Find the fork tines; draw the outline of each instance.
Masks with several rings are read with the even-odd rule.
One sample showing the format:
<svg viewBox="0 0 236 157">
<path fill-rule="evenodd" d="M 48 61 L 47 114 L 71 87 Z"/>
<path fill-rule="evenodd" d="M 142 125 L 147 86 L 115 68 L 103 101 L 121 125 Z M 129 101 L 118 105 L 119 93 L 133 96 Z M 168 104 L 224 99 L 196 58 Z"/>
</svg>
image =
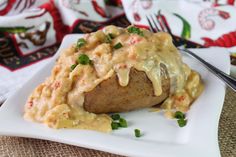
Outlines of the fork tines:
<svg viewBox="0 0 236 157">
<path fill-rule="evenodd" d="M 149 16 L 146 15 L 147 20 L 150 27 L 150 31 L 154 32 L 154 33 L 162 31 L 163 32 L 168 32 L 172 37 L 174 44 L 178 44 L 177 43 L 175 36 L 172 33 L 165 20 L 165 18 L 164 20 L 161 14 L 161 12 L 159 9 L 158 14 L 149 15 Z"/>
</svg>

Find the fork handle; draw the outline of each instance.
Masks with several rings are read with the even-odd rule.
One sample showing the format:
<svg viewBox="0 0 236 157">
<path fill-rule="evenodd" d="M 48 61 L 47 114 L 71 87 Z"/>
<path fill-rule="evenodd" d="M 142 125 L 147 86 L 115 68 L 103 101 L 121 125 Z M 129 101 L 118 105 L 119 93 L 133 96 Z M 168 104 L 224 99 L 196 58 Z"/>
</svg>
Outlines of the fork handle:
<svg viewBox="0 0 236 157">
<path fill-rule="evenodd" d="M 236 79 L 227 74 L 210 64 L 197 55 L 190 51 L 186 49 L 180 49 L 178 50 L 183 51 L 195 58 L 199 61 L 216 76 L 224 82 L 231 88 L 236 92 Z"/>
</svg>

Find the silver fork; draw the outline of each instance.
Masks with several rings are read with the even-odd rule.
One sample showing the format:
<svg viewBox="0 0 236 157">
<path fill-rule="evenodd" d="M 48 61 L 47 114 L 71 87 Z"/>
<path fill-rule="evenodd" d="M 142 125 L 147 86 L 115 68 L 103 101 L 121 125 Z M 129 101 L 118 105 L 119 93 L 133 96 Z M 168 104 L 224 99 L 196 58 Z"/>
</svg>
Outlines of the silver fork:
<svg viewBox="0 0 236 157">
<path fill-rule="evenodd" d="M 200 57 L 189 50 L 184 48 L 178 48 L 178 50 L 184 52 L 189 55 L 196 59 L 201 63 L 209 70 L 225 83 L 236 92 L 236 79 L 227 74 L 223 72 L 206 61 L 204 60 Z M 155 32 L 164 31 L 162 32 L 167 32 L 172 36 L 173 42 L 176 46 L 177 44 L 177 43 L 176 39 L 169 28 L 164 21 L 164 20 L 160 14 L 160 10 L 157 14 L 146 16 L 148 22 L 150 27 L 150 31 Z M 155 18 L 158 17 L 160 18 Z"/>
</svg>

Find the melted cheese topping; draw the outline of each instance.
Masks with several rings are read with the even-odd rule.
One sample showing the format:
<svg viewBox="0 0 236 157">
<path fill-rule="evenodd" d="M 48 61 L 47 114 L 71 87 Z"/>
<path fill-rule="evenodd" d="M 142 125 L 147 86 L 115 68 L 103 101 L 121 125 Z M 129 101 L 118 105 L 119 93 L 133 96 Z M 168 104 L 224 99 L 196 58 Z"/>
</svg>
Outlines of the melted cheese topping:
<svg viewBox="0 0 236 157">
<path fill-rule="evenodd" d="M 127 86 L 129 82 L 129 74 L 131 67 L 144 72 L 153 84 L 154 92 L 156 96 L 162 95 L 162 88 L 160 64 L 164 64 L 167 68 L 170 79 L 171 95 L 163 104 L 163 108 L 171 110 L 174 109 L 186 110 L 181 108 L 181 104 L 176 106 L 177 103 L 173 103 L 176 97 L 187 93 L 192 100 L 198 96 L 199 90 L 200 78 L 198 74 L 193 72 L 187 65 L 182 62 L 181 57 L 177 50 L 173 44 L 170 35 L 161 32 L 157 33 L 153 33 L 142 29 L 144 36 L 129 33 L 126 29 L 118 28 L 114 26 L 109 26 L 94 33 L 84 35 L 87 44 L 78 49 L 73 45 L 64 51 L 60 56 L 49 77 L 45 82 L 38 86 L 30 96 L 25 107 L 25 112 L 24 117 L 28 120 L 44 123 L 53 128 L 75 128 L 97 130 L 107 132 L 111 131 L 111 120 L 109 116 L 104 114 L 98 115 L 86 112 L 83 108 L 84 98 L 84 93 L 93 90 L 98 84 L 116 74 L 121 86 Z M 77 59 L 80 54 L 86 54 L 92 61 L 94 65 L 84 65 L 78 64 L 72 72 L 70 69 L 71 65 L 75 64 Z M 111 43 L 104 42 L 107 34 L 110 33 L 115 36 Z M 124 46 L 118 49 L 112 48 L 119 42 Z M 190 100 L 187 104 L 188 108 L 190 105 Z"/>
</svg>

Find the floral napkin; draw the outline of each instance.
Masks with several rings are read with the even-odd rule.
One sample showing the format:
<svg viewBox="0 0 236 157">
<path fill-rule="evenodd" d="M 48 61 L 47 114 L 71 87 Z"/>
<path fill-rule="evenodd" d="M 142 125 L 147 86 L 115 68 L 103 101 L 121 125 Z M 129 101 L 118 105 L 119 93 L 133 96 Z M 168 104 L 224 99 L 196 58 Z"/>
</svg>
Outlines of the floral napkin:
<svg viewBox="0 0 236 157">
<path fill-rule="evenodd" d="M 236 76 L 236 65 L 236 48 L 236 0 L 167 0 L 75 0 L 0 0 L 0 103 L 4 101 L 9 95 L 13 91 L 20 86 L 50 60 L 50 59 L 56 52 L 64 36 L 71 33 L 87 33 L 95 31 L 111 24 L 123 27 L 133 24 L 141 27 L 148 28 L 146 16 L 152 16 L 157 19 L 161 16 L 172 32 L 179 41 L 178 45 L 194 48 L 216 46 L 221 47 L 225 47 L 231 55 L 232 70 L 232 74 Z"/>
</svg>

